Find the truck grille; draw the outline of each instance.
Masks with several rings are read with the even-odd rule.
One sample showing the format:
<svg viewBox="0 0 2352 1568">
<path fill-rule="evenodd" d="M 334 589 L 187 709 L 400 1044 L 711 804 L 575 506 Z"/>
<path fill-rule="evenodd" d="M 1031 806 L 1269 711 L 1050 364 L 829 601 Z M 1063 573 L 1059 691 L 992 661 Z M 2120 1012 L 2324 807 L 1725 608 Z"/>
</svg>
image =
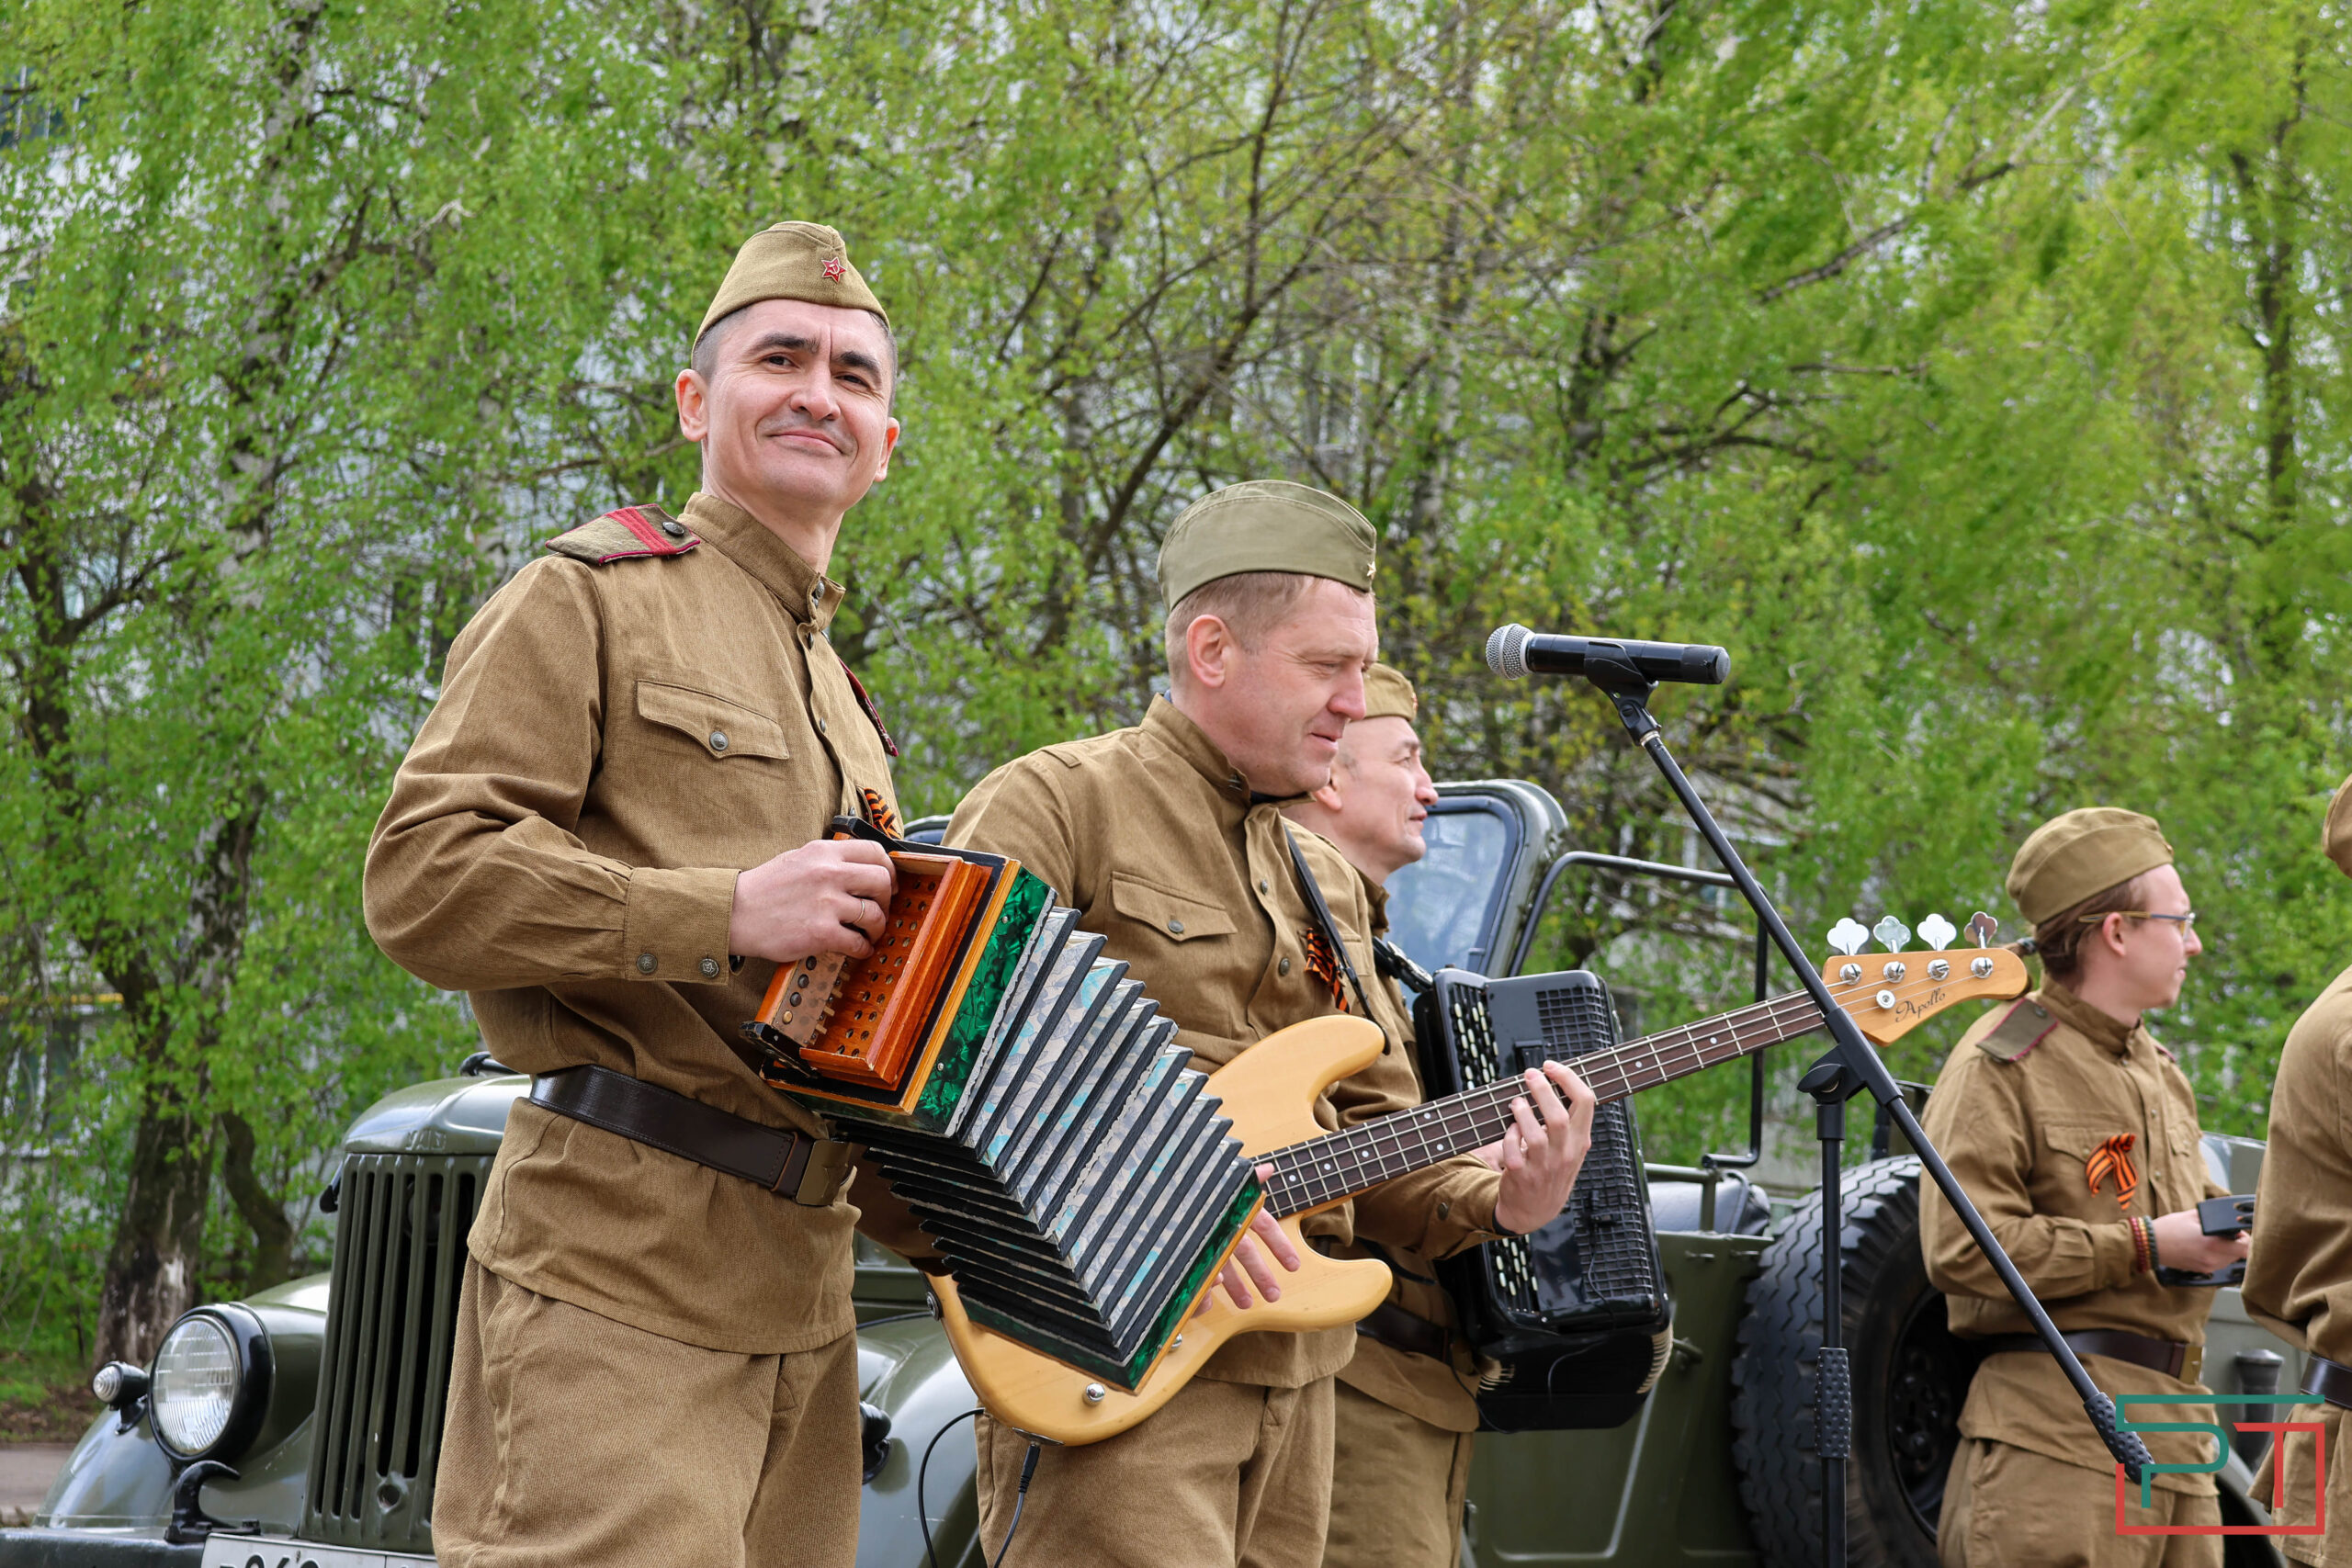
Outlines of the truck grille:
<svg viewBox="0 0 2352 1568">
<path fill-rule="evenodd" d="M 303 1534 L 318 1542 L 430 1553 L 433 1484 L 444 1416 L 452 1342 L 469 1228 L 492 1157 L 436 1155 L 355 1155 L 344 1161 L 328 1319 L 314 1416 L 313 1451 Z"/>
</svg>

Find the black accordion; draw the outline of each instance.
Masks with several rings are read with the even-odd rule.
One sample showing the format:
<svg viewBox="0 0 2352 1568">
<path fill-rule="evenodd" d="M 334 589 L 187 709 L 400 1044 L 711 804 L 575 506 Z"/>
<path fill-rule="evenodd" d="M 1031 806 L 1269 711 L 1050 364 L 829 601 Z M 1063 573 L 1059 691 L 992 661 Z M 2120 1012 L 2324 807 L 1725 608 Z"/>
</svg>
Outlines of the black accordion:
<svg viewBox="0 0 2352 1568">
<path fill-rule="evenodd" d="M 1671 1314 L 1651 1219 L 1638 1130 L 1630 1100 L 1619 1100 L 1597 1109 L 1591 1147 L 1563 1214 L 1530 1235 L 1498 1240 L 1437 1265 L 1473 1348 L 1501 1364 L 1501 1373 L 1478 1397 L 1488 1427 L 1505 1432 L 1616 1427 L 1634 1414 L 1657 1373 Z M 1428 1092 L 1432 1100 L 1619 1043 L 1616 1017 L 1606 986 L 1592 973 L 1574 970 L 1497 980 L 1446 967 L 1416 1001 L 1416 1028 Z"/>
</svg>

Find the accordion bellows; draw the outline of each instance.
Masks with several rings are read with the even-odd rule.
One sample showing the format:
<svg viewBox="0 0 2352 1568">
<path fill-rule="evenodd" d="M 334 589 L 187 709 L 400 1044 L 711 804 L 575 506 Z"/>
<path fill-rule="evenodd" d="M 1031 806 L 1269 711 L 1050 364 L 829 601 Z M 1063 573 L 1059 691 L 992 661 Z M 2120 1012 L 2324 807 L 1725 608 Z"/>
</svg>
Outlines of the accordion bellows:
<svg viewBox="0 0 2352 1568">
<path fill-rule="evenodd" d="M 1261 1201 L 1258 1179 L 1168 1018 L 1037 879 L 1006 858 L 893 841 L 899 879 L 883 941 L 869 959 L 780 969 L 760 1015 L 744 1031 L 770 1057 L 770 1082 L 838 1122 L 933 1235 L 971 1319 L 1125 1390 L 1140 1383 Z"/>
</svg>

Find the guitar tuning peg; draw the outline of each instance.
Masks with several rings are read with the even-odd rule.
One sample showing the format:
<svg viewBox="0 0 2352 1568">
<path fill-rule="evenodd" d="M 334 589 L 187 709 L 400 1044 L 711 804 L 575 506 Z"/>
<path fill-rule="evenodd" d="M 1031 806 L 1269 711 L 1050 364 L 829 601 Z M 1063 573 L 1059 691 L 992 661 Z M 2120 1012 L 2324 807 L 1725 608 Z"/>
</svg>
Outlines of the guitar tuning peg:
<svg viewBox="0 0 2352 1568">
<path fill-rule="evenodd" d="M 1931 913 L 1919 923 L 1918 935 L 1931 950 L 1941 951 L 1947 948 L 1959 932 L 1940 913 Z"/>
<path fill-rule="evenodd" d="M 1910 928 L 1892 914 L 1883 917 L 1871 931 L 1889 952 L 1900 952 L 1911 937 Z"/>
<path fill-rule="evenodd" d="M 1993 946 L 1999 929 L 1999 921 L 1980 910 L 1973 915 L 1968 923 L 1968 930 L 1973 944 L 1979 948 L 1988 948 Z"/>
<path fill-rule="evenodd" d="M 1867 942 L 1870 932 L 1850 916 L 1842 919 L 1827 932 L 1827 941 L 1832 950 L 1849 957 L 1859 953 Z"/>
</svg>

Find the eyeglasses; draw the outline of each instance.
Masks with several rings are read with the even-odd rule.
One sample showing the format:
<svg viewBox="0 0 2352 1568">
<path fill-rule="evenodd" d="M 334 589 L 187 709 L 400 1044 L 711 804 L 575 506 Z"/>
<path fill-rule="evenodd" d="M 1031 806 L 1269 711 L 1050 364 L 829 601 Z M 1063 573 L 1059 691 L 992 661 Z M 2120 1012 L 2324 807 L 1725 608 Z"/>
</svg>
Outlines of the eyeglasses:
<svg viewBox="0 0 2352 1568">
<path fill-rule="evenodd" d="M 2161 920 L 2177 924 L 2185 935 L 2192 930 L 2198 918 L 2196 911 L 2179 914 L 2129 910 L 2112 910 L 2078 917 L 2079 923 L 2091 924 L 2101 923 L 2109 915 L 2120 915 L 2127 919 Z"/>
</svg>

